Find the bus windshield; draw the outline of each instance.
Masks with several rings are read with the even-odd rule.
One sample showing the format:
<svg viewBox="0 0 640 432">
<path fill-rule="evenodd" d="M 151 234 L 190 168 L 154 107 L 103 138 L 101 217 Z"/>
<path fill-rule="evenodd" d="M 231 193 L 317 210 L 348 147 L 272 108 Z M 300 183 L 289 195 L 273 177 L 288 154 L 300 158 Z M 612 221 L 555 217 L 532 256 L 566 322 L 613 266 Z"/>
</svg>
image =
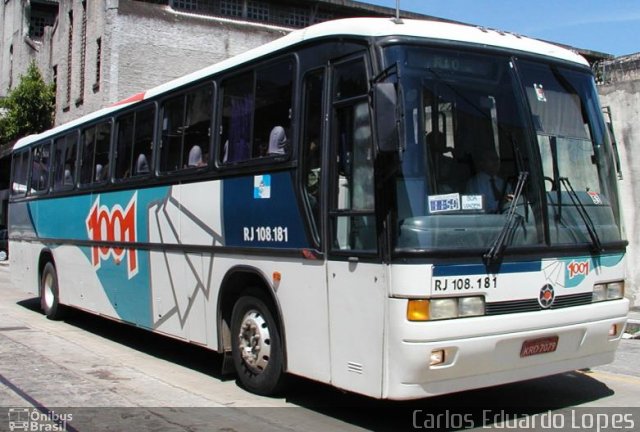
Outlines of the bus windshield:
<svg viewBox="0 0 640 432">
<path fill-rule="evenodd" d="M 403 107 L 404 136 L 397 168 L 394 173 L 397 216 L 395 247 L 397 251 L 414 251 L 442 249 L 488 250 L 499 236 L 507 247 L 540 246 L 551 244 L 597 244 L 600 248 L 603 242 L 619 241 L 621 237 L 611 150 L 601 117 L 592 78 L 586 73 L 529 61 L 518 61 L 507 55 L 472 53 L 460 50 L 394 45 L 386 49 L 387 65 L 398 64 Z"/>
</svg>

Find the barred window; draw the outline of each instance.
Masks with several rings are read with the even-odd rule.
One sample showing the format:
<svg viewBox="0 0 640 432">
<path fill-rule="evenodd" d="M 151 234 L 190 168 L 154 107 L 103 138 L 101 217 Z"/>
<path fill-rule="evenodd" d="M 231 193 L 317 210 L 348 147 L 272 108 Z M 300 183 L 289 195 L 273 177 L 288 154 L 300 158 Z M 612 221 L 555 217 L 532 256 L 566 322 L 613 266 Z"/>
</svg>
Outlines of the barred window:
<svg viewBox="0 0 640 432">
<path fill-rule="evenodd" d="M 307 9 L 301 8 L 291 8 L 285 20 L 285 24 L 292 27 L 304 27 L 309 25 L 309 13 Z"/>
<path fill-rule="evenodd" d="M 267 21 L 269 20 L 269 4 L 263 1 L 249 1 L 247 11 L 247 18 L 256 20 Z"/>
<path fill-rule="evenodd" d="M 317 12 L 315 15 L 314 23 L 318 23 L 334 19 L 335 15 L 329 12 Z"/>
<path fill-rule="evenodd" d="M 198 8 L 198 0 L 174 0 L 173 3 L 172 7 L 175 9 L 190 10 L 197 10 Z"/>
<path fill-rule="evenodd" d="M 243 6 L 241 0 L 222 0 L 220 3 L 220 13 L 223 15 L 241 17 L 243 13 Z"/>
<path fill-rule="evenodd" d="M 45 5 L 35 4 L 32 3 L 30 18 L 29 36 L 33 38 L 42 38 L 44 34 L 44 28 L 47 26 L 53 26 L 57 15 L 57 5 L 54 7 Z"/>
</svg>

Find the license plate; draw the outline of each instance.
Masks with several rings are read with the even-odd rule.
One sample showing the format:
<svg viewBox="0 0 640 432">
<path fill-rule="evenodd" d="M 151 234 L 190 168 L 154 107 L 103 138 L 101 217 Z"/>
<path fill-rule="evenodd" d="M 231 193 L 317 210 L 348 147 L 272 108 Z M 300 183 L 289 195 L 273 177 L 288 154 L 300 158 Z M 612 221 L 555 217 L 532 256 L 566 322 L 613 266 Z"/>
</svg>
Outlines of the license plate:
<svg viewBox="0 0 640 432">
<path fill-rule="evenodd" d="M 556 350 L 558 344 L 559 336 L 553 336 L 551 337 L 547 337 L 529 340 L 523 342 L 520 354 L 520 357 L 526 357 L 541 354 L 553 352 Z"/>
</svg>

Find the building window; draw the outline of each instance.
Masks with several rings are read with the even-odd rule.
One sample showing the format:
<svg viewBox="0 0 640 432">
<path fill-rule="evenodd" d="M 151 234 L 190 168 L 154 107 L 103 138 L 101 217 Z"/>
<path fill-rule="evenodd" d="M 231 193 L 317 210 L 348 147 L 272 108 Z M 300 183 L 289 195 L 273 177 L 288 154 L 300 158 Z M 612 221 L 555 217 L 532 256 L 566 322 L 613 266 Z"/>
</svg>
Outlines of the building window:
<svg viewBox="0 0 640 432">
<path fill-rule="evenodd" d="M 43 37 L 45 27 L 54 25 L 56 19 L 58 14 L 58 2 L 54 2 L 48 1 L 42 2 L 30 1 L 30 17 L 29 36 L 33 39 L 39 39 Z"/>
<path fill-rule="evenodd" d="M 68 109 L 71 99 L 72 75 L 72 64 L 73 42 L 73 11 L 70 11 L 68 15 L 69 22 L 68 43 L 67 62 L 67 66 L 66 89 L 65 108 Z"/>
<path fill-rule="evenodd" d="M 247 7 L 247 18 L 254 20 L 265 21 L 269 21 L 269 4 L 263 1 L 249 1 Z"/>
<path fill-rule="evenodd" d="M 174 0 L 173 2 L 173 6 L 171 6 L 175 9 L 190 10 L 194 11 L 198 9 L 198 0 Z"/>
<path fill-rule="evenodd" d="M 220 13 L 227 16 L 242 17 L 243 15 L 243 2 L 240 0 L 222 0 L 220 3 Z"/>
<path fill-rule="evenodd" d="M 13 52 L 14 50 L 13 45 L 10 45 L 9 52 L 9 70 L 8 89 L 10 90 L 12 89 L 13 71 Z"/>
<path fill-rule="evenodd" d="M 321 11 L 316 13 L 314 18 L 313 23 L 318 23 L 334 19 L 335 15 L 329 12 L 328 12 Z"/>
<path fill-rule="evenodd" d="M 101 74 L 101 61 L 102 49 L 101 38 L 97 38 L 96 43 L 96 61 L 95 68 L 96 66 L 95 73 L 95 82 L 93 86 L 93 91 L 95 92 L 99 91 L 100 86 Z"/>
<path fill-rule="evenodd" d="M 80 63 L 79 91 L 79 95 L 76 101 L 76 106 L 80 105 L 83 103 L 85 84 L 86 53 L 87 24 L 87 18 L 86 1 L 82 1 L 82 17 L 81 40 Z"/>
<path fill-rule="evenodd" d="M 285 24 L 292 27 L 305 27 L 309 25 L 309 13 L 307 9 L 301 8 L 291 8 L 288 13 L 285 19 Z"/>
</svg>

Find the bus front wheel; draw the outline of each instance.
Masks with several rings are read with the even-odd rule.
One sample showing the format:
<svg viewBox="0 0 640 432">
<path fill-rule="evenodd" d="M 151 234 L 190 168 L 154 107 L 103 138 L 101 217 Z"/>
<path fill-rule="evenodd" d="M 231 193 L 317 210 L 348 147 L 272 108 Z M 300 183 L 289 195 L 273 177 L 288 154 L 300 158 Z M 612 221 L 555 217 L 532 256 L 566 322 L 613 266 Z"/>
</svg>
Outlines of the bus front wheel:
<svg viewBox="0 0 640 432">
<path fill-rule="evenodd" d="M 59 302 L 59 293 L 57 273 L 55 267 L 51 262 L 47 262 L 43 269 L 40 284 L 40 293 L 41 307 L 44 313 L 49 319 L 56 320 L 62 318 L 63 314 L 63 307 Z"/>
<path fill-rule="evenodd" d="M 251 290 L 248 295 L 241 296 L 234 305 L 232 313 L 231 326 L 233 363 L 240 382 L 247 390 L 260 395 L 270 395 L 276 393 L 282 389 L 284 379 L 282 342 L 278 326 L 273 316 L 272 311 L 267 305 L 271 303 L 260 292 Z"/>
</svg>

